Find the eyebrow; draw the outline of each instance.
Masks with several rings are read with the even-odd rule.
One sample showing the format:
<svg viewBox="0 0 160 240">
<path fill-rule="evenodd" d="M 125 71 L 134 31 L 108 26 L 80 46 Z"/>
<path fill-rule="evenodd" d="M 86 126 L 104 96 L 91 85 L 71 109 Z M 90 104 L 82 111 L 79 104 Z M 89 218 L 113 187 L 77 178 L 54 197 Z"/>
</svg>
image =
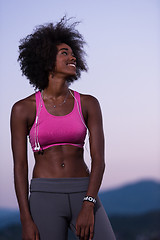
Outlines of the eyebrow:
<svg viewBox="0 0 160 240">
<path fill-rule="evenodd" d="M 67 48 L 62 48 L 58 50 L 58 52 L 64 50 L 69 51 L 69 49 Z M 72 50 L 72 54 L 75 56 L 73 52 Z"/>
<path fill-rule="evenodd" d="M 59 50 L 59 51 L 63 50 L 67 50 L 68 52 L 68 48 L 62 48 L 60 49 Z"/>
</svg>

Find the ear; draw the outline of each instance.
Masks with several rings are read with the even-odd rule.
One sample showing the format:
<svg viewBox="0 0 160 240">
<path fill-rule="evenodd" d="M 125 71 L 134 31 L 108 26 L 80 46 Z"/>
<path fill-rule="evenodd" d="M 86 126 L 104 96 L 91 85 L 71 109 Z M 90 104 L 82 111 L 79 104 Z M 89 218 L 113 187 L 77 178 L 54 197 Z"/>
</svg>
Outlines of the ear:
<svg viewBox="0 0 160 240">
<path fill-rule="evenodd" d="M 55 73 L 51 72 L 51 76 L 53 79 L 54 75 L 54 74 Z"/>
<path fill-rule="evenodd" d="M 50 73 L 49 71 L 49 77 L 53 78 L 54 76 L 54 74 L 52 70 Z"/>
</svg>

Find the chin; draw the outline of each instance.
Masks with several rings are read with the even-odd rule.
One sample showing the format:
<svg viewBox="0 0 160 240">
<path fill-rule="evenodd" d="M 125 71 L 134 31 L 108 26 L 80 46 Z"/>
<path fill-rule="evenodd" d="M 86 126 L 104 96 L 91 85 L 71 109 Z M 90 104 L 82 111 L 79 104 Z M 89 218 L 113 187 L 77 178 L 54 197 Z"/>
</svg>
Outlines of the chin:
<svg viewBox="0 0 160 240">
<path fill-rule="evenodd" d="M 72 75 L 70 75 L 66 77 L 66 81 L 70 82 L 71 78 L 74 80 L 75 79 L 76 81 L 76 74 Z"/>
<path fill-rule="evenodd" d="M 68 73 L 67 76 L 67 78 L 74 77 L 76 77 L 76 73 L 74 72 L 70 73 Z"/>
</svg>

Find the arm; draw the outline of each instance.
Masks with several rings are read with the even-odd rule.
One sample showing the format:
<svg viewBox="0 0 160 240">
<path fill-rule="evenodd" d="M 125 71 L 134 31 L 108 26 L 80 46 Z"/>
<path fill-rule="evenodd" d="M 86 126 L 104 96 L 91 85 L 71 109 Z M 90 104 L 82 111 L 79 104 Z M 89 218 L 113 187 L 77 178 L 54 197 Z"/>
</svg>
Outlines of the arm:
<svg viewBox="0 0 160 240">
<path fill-rule="evenodd" d="M 28 130 L 27 123 L 27 116 L 26 105 L 23 100 L 14 105 L 12 109 L 11 116 L 11 138 L 13 155 L 14 165 L 14 177 L 15 189 L 19 206 L 20 212 L 20 216 L 22 225 L 22 229 L 23 239 L 29 239 L 38 240 L 38 231 L 34 223 L 30 214 L 28 202 L 28 172 L 27 149 L 27 134 Z"/>
<path fill-rule="evenodd" d="M 104 154 L 104 136 L 103 129 L 102 116 L 100 106 L 97 100 L 98 99 L 92 98 L 92 100 L 90 104 L 89 103 L 88 118 L 89 140 L 90 144 L 90 150 L 92 162 L 91 165 L 91 170 L 89 186 L 88 188 L 87 195 L 91 196 L 95 198 L 96 198 L 97 195 L 101 184 L 104 171 L 105 167 Z"/>
<path fill-rule="evenodd" d="M 92 162 L 91 165 L 91 169 L 90 180 L 88 188 L 86 195 L 96 198 L 97 195 L 100 187 L 105 167 L 104 156 L 104 136 L 103 131 L 102 116 L 100 107 L 98 101 L 94 97 L 88 96 L 85 102 L 87 105 L 87 125 L 89 130 L 89 134 L 90 148 Z M 89 234 L 89 239 L 93 239 L 94 221 L 94 204 L 86 201 L 83 203 L 81 211 L 77 220 L 77 235 L 81 236 L 82 238 L 84 235 L 86 240 Z"/>
</svg>

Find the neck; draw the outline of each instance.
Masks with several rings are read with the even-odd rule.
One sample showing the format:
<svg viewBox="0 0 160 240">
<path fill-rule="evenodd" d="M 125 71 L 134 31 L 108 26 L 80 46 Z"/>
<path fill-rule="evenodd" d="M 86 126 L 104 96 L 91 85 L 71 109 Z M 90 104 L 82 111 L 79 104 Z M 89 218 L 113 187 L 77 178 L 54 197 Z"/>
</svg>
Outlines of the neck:
<svg viewBox="0 0 160 240">
<path fill-rule="evenodd" d="M 51 77 L 50 75 L 49 80 L 49 82 L 48 87 L 44 89 L 45 94 L 49 97 L 50 95 L 52 98 L 56 98 L 55 99 L 59 97 L 60 96 L 65 95 L 68 90 L 68 86 L 65 80 L 63 79 L 62 79 L 55 77 Z"/>
</svg>

